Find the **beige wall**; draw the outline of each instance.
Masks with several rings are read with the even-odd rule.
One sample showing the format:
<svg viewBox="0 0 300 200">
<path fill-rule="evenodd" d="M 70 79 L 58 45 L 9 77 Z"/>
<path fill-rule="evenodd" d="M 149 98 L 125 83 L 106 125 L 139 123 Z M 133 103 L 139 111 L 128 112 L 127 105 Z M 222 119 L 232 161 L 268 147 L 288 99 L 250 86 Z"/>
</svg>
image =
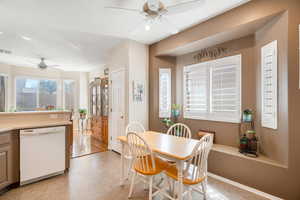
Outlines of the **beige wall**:
<svg viewBox="0 0 300 200">
<path fill-rule="evenodd" d="M 117 70 L 124 69 L 125 71 L 125 114 L 125 125 L 132 121 L 137 121 L 143 124 L 147 130 L 149 126 L 148 101 L 148 87 L 149 55 L 149 46 L 130 40 L 128 40 L 121 43 L 111 50 L 109 62 L 105 65 L 109 68 L 110 73 Z M 144 102 L 140 103 L 133 102 L 133 90 L 132 86 L 133 82 L 142 82 L 145 86 L 145 91 Z M 110 100 L 111 102 L 111 95 Z"/>
<path fill-rule="evenodd" d="M 288 132 L 288 73 L 288 65 L 287 61 L 288 57 L 288 13 L 286 12 L 271 21 L 267 24 L 261 29 L 256 32 L 255 39 L 255 66 L 256 70 L 257 96 L 257 100 L 256 98 L 257 105 L 256 109 L 257 113 L 257 124 L 256 128 L 261 138 L 261 144 L 264 155 L 265 154 L 272 159 L 277 160 L 284 164 L 288 165 L 288 141 L 289 137 Z M 276 130 L 261 127 L 261 86 L 260 88 L 261 80 L 261 70 L 260 66 L 261 56 L 261 47 L 275 40 L 277 40 L 278 44 L 278 113 L 278 129 Z"/>
<path fill-rule="evenodd" d="M 129 101 L 129 122 L 133 121 L 137 121 L 143 124 L 147 131 L 149 127 L 148 116 L 149 118 L 148 111 L 148 99 L 149 101 L 148 93 L 149 61 L 149 50 L 148 46 L 137 42 L 132 41 L 130 42 L 129 57 L 129 69 L 128 73 L 129 87 L 129 97 L 128 95 Z M 144 102 L 133 102 L 133 85 L 134 81 L 136 83 L 140 83 L 144 84 L 145 89 L 144 98 Z"/>
<path fill-rule="evenodd" d="M 246 69 L 250 75 L 243 71 L 243 88 L 247 88 L 253 96 L 243 91 L 243 107 L 254 106 L 257 111 L 257 128 L 262 137 L 263 150 L 269 157 L 287 165 L 287 169 L 273 166 L 244 159 L 218 152 L 212 152 L 209 159 L 209 171 L 219 175 L 258 189 L 271 194 L 287 199 L 296 200 L 300 199 L 300 174 L 299 170 L 300 166 L 299 147 L 300 138 L 299 134 L 300 130 L 299 118 L 298 113 L 300 113 L 299 66 L 299 49 L 298 26 L 300 23 L 300 2 L 296 0 L 253 0 L 251 2 L 180 33 L 150 46 L 150 95 L 150 129 L 157 130 L 162 130 L 161 123 L 158 118 L 158 68 L 162 66 L 168 66 L 173 68 L 174 70 L 172 75 L 177 77 L 178 81 L 174 84 L 172 89 L 177 91 L 177 101 L 181 102 L 180 85 L 181 73 L 180 68 L 185 62 L 189 63 L 184 56 L 177 59 L 178 66 L 173 58 L 164 58 L 156 56 L 180 47 L 213 35 L 233 29 L 247 23 L 280 13 L 283 13 L 258 30 L 254 36 L 254 43 L 247 47 L 241 47 L 236 50 L 247 55 L 242 57 L 248 60 L 243 66 L 243 70 Z M 279 112 L 279 127 L 276 131 L 259 127 L 260 125 L 260 50 L 262 46 L 273 40 L 278 40 L 279 56 L 278 60 L 279 78 L 278 76 L 279 92 L 278 106 Z M 217 142 L 231 145 L 235 145 L 235 134 L 238 130 L 236 125 L 196 120 L 183 121 L 189 124 L 194 132 L 199 128 L 207 128 L 216 129 L 217 133 Z M 228 45 L 238 44 L 238 46 L 244 43 L 230 42 Z M 255 82 L 251 88 L 251 81 Z M 251 61 L 251 53 L 254 59 Z"/>
</svg>

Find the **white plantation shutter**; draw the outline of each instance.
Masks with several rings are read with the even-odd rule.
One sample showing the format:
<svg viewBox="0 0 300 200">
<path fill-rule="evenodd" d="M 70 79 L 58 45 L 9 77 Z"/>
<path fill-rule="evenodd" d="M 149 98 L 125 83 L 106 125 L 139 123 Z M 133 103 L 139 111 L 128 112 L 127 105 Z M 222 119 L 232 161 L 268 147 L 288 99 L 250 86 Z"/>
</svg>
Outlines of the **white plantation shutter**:
<svg viewBox="0 0 300 200">
<path fill-rule="evenodd" d="M 197 117 L 201 118 L 206 116 L 208 112 L 208 102 L 209 104 L 207 97 L 209 93 L 208 92 L 208 87 L 209 81 L 208 77 L 209 73 L 208 63 L 201 63 L 195 65 L 186 67 L 184 70 L 184 113 L 185 117 L 189 118 L 190 117 Z"/>
<path fill-rule="evenodd" d="M 171 117 L 171 69 L 169 68 L 160 68 L 159 71 L 159 117 L 162 118 L 167 118 Z"/>
<path fill-rule="evenodd" d="M 216 60 L 184 67 L 184 117 L 186 118 L 218 121 L 233 122 L 240 123 L 241 107 L 241 55 L 237 55 Z"/>
<path fill-rule="evenodd" d="M 240 89 L 241 81 L 241 55 L 237 55 L 216 60 L 212 65 L 211 70 L 211 111 L 213 118 L 223 120 L 235 122 L 239 122 L 241 114 L 241 87 Z"/>
<path fill-rule="evenodd" d="M 262 113 L 261 111 L 262 126 L 268 128 L 277 129 L 277 41 L 274 41 L 261 48 L 261 81 L 262 87 L 261 85 L 262 95 L 261 93 L 262 99 Z"/>
</svg>

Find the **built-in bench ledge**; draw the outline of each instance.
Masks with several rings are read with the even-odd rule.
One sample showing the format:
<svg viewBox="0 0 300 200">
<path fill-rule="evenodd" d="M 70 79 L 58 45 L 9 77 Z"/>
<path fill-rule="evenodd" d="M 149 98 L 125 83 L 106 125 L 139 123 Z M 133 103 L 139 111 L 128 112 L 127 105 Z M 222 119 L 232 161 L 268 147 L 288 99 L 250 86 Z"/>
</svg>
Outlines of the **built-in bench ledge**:
<svg viewBox="0 0 300 200">
<path fill-rule="evenodd" d="M 232 156 L 236 156 L 245 159 L 253 160 L 254 161 L 264 163 L 270 165 L 272 165 L 278 167 L 284 168 L 288 168 L 287 166 L 277 161 L 271 159 L 265 156 L 261 155 L 260 155 L 256 158 L 246 156 L 240 153 L 239 152 L 238 148 L 230 146 L 218 144 L 214 144 L 212 150 L 213 151 L 227 154 Z"/>
</svg>

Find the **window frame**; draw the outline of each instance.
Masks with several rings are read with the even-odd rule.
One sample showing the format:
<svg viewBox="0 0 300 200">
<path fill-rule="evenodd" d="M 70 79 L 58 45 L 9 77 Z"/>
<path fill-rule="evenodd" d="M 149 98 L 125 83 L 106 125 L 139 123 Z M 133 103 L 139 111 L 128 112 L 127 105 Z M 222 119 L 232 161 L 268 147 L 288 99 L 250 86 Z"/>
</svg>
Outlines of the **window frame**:
<svg viewBox="0 0 300 200">
<path fill-rule="evenodd" d="M 50 78 L 34 76 L 27 76 L 22 75 L 18 76 L 15 76 L 14 79 L 14 106 L 16 110 L 17 108 L 17 79 L 28 79 L 37 80 L 39 81 L 44 80 L 55 81 L 57 86 L 56 95 L 56 110 L 58 109 L 61 104 L 59 99 L 61 94 L 60 93 L 61 90 L 60 85 L 60 79 Z M 37 104 L 39 107 L 39 90 L 37 90 Z M 28 112 L 26 111 L 18 111 L 21 112 Z M 35 111 L 34 109 L 33 111 Z M 30 110 L 29 112 L 31 112 Z"/>
<path fill-rule="evenodd" d="M 172 69 L 170 68 L 164 67 L 160 67 L 159 70 L 159 85 L 158 83 L 159 89 L 159 96 L 158 94 L 159 100 L 158 104 L 159 106 L 159 118 L 170 118 L 171 116 L 172 98 Z M 169 103 L 168 110 L 169 111 L 161 110 L 161 81 L 160 76 L 161 78 L 161 73 L 167 73 L 169 76 L 170 81 L 169 82 L 169 88 L 168 92 L 169 100 L 168 99 Z"/>
<path fill-rule="evenodd" d="M 242 105 L 242 57 L 241 53 L 236 55 L 228 56 L 221 58 L 203 62 L 195 64 L 189 65 L 184 66 L 182 71 L 183 77 L 183 85 L 182 83 L 183 89 L 183 118 L 186 119 L 202 120 L 211 121 L 221 122 L 234 123 L 240 123 L 241 121 Z M 225 116 L 225 117 L 212 112 L 212 74 L 213 64 L 220 61 L 220 60 L 227 59 L 231 59 L 229 58 L 235 59 L 239 59 L 237 63 L 238 63 L 238 76 L 239 76 L 236 81 L 239 83 L 238 93 L 239 97 L 239 109 L 236 118 L 232 117 L 229 118 Z M 208 97 L 206 98 L 207 102 L 207 112 L 202 114 L 197 113 L 193 115 L 186 111 L 186 87 L 185 89 L 186 83 L 186 71 L 191 68 L 196 68 L 201 66 L 199 65 L 206 65 L 207 69 L 208 82 L 207 85 L 207 95 Z"/>
<path fill-rule="evenodd" d="M 9 111 L 8 110 L 8 104 L 9 98 L 8 89 L 9 79 L 9 75 L 4 73 L 0 73 L 0 77 L 1 76 L 5 77 L 5 89 L 4 87 L 5 96 L 4 111 L 5 112 Z"/>
</svg>

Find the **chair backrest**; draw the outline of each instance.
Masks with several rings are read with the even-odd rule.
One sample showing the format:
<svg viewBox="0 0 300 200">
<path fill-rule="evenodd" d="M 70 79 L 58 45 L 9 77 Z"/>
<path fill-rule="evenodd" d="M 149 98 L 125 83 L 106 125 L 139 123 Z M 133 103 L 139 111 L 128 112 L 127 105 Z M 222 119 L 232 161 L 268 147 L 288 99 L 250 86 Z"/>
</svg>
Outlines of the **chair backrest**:
<svg viewBox="0 0 300 200">
<path fill-rule="evenodd" d="M 208 135 L 203 136 L 195 147 L 193 151 L 192 157 L 188 160 L 186 166 L 185 164 L 184 172 L 184 176 L 192 181 L 196 182 L 203 178 L 207 176 L 207 161 L 209 153 L 213 145 L 213 137 L 215 137 L 211 134 L 206 134 Z"/>
<path fill-rule="evenodd" d="M 176 136 L 178 137 L 191 138 L 191 131 L 188 126 L 187 126 L 184 124 L 181 123 L 177 123 L 173 125 L 168 129 L 167 134 L 170 135 Z"/>
<path fill-rule="evenodd" d="M 153 153 L 146 141 L 137 133 L 133 132 L 129 132 L 127 135 L 127 144 L 128 142 L 130 152 L 133 158 L 134 167 L 146 173 L 150 173 L 154 170 L 156 169 Z"/>
<path fill-rule="evenodd" d="M 127 125 L 126 130 L 126 135 L 130 132 L 140 133 L 144 133 L 145 132 L 145 128 L 144 127 L 141 123 L 137 122 L 131 122 Z"/>
</svg>

